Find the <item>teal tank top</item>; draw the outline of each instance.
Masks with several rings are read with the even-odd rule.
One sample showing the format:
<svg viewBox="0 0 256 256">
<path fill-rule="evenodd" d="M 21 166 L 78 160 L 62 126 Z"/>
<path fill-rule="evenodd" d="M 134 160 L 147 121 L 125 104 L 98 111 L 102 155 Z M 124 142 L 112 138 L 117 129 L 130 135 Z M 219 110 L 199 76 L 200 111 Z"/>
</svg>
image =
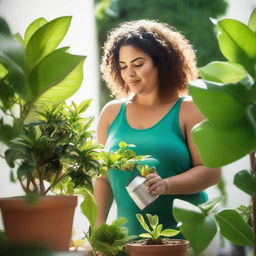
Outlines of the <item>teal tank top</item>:
<svg viewBox="0 0 256 256">
<path fill-rule="evenodd" d="M 179 115 L 180 105 L 184 98 L 183 96 L 175 103 L 169 111 L 159 122 L 147 129 L 137 129 L 133 128 L 128 124 L 126 116 L 126 103 L 123 103 L 116 117 L 108 129 L 108 136 L 105 147 L 108 152 L 119 150 L 118 144 L 122 141 L 128 144 L 134 144 L 137 146 L 130 148 L 140 155 L 149 155 L 158 161 L 143 161 L 143 164 L 147 164 L 150 166 L 155 166 L 159 175 L 163 178 L 174 176 L 182 173 L 192 168 L 192 162 L 190 153 L 184 137 L 180 129 L 179 122 Z M 177 198 L 188 201 L 193 204 L 197 205 L 204 202 L 208 199 L 206 192 L 202 191 L 198 193 L 189 195 L 161 195 L 148 207 L 141 211 L 128 194 L 125 187 L 136 173 L 132 172 L 116 170 L 109 170 L 108 177 L 117 206 L 117 217 L 125 217 L 128 221 L 125 225 L 129 231 L 129 235 L 136 235 L 145 232 L 139 223 L 135 215 L 139 213 L 145 216 L 147 212 L 153 215 L 158 215 L 159 219 L 159 223 L 163 224 L 163 228 L 176 228 L 177 224 L 172 215 L 172 210 L 173 200 Z"/>
</svg>

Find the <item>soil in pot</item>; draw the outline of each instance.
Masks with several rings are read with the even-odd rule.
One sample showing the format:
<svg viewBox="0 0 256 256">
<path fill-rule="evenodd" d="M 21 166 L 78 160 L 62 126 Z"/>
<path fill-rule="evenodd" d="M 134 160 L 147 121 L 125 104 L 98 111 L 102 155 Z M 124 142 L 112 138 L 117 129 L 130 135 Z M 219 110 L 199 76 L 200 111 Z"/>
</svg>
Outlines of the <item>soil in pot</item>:
<svg viewBox="0 0 256 256">
<path fill-rule="evenodd" d="M 151 240 L 145 239 L 133 241 L 127 244 L 126 246 L 126 250 L 130 256 L 187 256 L 188 254 L 189 243 L 187 240 L 177 239 L 173 239 L 163 238 L 165 239 L 160 239 L 162 240 L 162 244 L 155 244 L 150 241 Z"/>
</svg>

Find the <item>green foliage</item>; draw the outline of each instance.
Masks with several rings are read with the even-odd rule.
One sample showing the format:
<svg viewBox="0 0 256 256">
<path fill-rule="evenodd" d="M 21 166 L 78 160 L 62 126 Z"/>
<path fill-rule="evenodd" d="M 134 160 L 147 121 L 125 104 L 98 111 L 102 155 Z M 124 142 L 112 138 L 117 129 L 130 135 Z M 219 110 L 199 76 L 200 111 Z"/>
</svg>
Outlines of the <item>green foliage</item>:
<svg viewBox="0 0 256 256">
<path fill-rule="evenodd" d="M 124 142 L 120 142 L 119 144 L 119 148 L 117 151 L 108 153 L 104 151 L 101 152 L 100 155 L 101 162 L 100 171 L 105 176 L 109 169 L 116 169 L 124 171 L 134 171 L 136 166 L 142 176 L 145 176 L 151 172 L 152 172 L 156 169 L 154 167 L 150 167 L 146 165 L 141 164 L 140 162 L 144 160 L 149 160 L 153 159 L 151 158 L 147 155 L 138 155 L 132 150 L 128 148 L 131 148 L 136 146 L 131 144 L 127 144 Z"/>
<path fill-rule="evenodd" d="M 103 253 L 107 256 L 116 256 L 121 252 L 123 251 L 123 248 L 130 240 L 135 238 L 135 236 L 128 236 L 128 232 L 127 228 L 121 226 L 127 221 L 125 218 L 120 218 L 114 221 L 113 221 L 111 225 L 105 224 L 103 224 L 93 231 L 91 235 L 88 239 L 90 243 L 94 249 Z"/>
<path fill-rule="evenodd" d="M 136 214 L 136 216 L 139 222 L 145 231 L 147 231 L 147 233 L 143 233 L 139 235 L 140 237 L 144 238 L 148 238 L 155 241 L 155 240 L 159 240 L 162 237 L 171 237 L 177 235 L 180 231 L 172 229 L 164 229 L 163 231 L 163 225 L 161 224 L 159 224 L 159 219 L 157 215 L 146 214 L 149 224 L 149 226 L 146 222 L 142 214 Z"/>
<path fill-rule="evenodd" d="M 6 120 L 7 118 L 1 118 L 0 123 L 0 138 L 2 142 L 8 146 L 11 139 L 16 137 L 23 129 L 23 125 L 28 116 L 32 117 L 35 109 L 42 109 L 44 104 L 57 104 L 68 98 L 78 90 L 82 82 L 83 73 L 82 68 L 85 57 L 67 53 L 68 47 L 56 49 L 68 31 L 71 20 L 71 17 L 60 17 L 49 22 L 42 18 L 36 20 L 30 24 L 25 33 L 24 39 L 19 35 L 12 36 L 6 22 L 0 18 L 0 88 L 1 92 L 0 99 L 0 109 L 11 120 Z"/>
<path fill-rule="evenodd" d="M 139 0 L 141 1 L 133 0 L 103 0 L 101 1 L 97 1 L 96 10 L 96 15 L 99 43 L 99 48 L 103 47 L 103 43 L 106 39 L 107 32 L 121 22 L 142 19 L 155 19 L 175 27 L 185 35 L 191 42 L 195 48 L 199 66 L 204 65 L 210 61 L 223 59 L 219 50 L 217 47 L 217 42 L 214 29 L 208 17 L 217 18 L 224 14 L 227 7 L 227 1 L 223 0 L 171 0 L 173 1 L 167 0 Z M 109 97 L 106 96 L 110 95 L 105 86 L 102 85 L 102 91 L 106 92 L 101 94 L 101 105 L 105 104 Z M 161 10 L 159 12 L 155 10 Z"/>
<path fill-rule="evenodd" d="M 90 101 L 86 100 L 77 106 L 73 101 L 72 106 L 68 106 L 61 104 L 54 107 L 49 106 L 42 112 L 38 112 L 37 121 L 28 124 L 24 126 L 24 133 L 11 141 L 11 146 L 5 153 L 5 157 L 7 162 L 11 168 L 18 166 L 17 173 L 17 177 L 26 193 L 35 192 L 44 195 L 52 188 L 59 194 L 72 194 L 75 188 L 82 186 L 92 190 L 92 185 L 91 180 L 93 176 L 97 175 L 99 170 L 98 151 L 101 147 L 92 142 L 92 132 L 88 130 L 93 119 L 90 117 L 82 117 L 82 115 L 89 105 Z M 43 182 L 45 180 L 50 181 L 50 186 L 46 189 Z M 34 180 L 39 179 L 39 186 Z"/>
<path fill-rule="evenodd" d="M 194 252 L 199 253 L 203 251 L 209 244 L 211 242 L 217 231 L 216 223 L 211 213 L 215 207 L 219 204 L 222 198 L 218 198 L 197 206 L 183 200 L 175 199 L 174 202 L 173 214 L 177 222 L 181 223 L 180 229 L 185 238 L 189 240 Z"/>
<path fill-rule="evenodd" d="M 219 167 L 230 163 L 242 157 L 251 152 L 252 171 L 243 170 L 237 173 L 234 178 L 234 184 L 240 189 L 254 198 L 252 206 L 242 206 L 235 210 L 227 209 L 219 212 L 205 211 L 205 204 L 197 206 L 190 205 L 189 203 L 181 200 L 175 200 L 173 209 L 175 220 L 181 223 L 180 228 L 185 237 L 189 240 L 194 252 L 199 253 L 207 247 L 216 233 L 218 227 L 222 235 L 236 245 L 245 246 L 254 246 L 256 239 L 256 229 L 251 226 L 256 217 L 254 213 L 256 209 L 255 201 L 256 181 L 255 169 L 256 127 L 256 37 L 255 29 L 256 16 L 254 11 L 249 20 L 248 26 L 236 20 L 226 19 L 215 22 L 218 30 L 218 42 L 223 55 L 227 58 L 227 62 L 213 62 L 200 69 L 201 76 L 204 80 L 199 81 L 190 85 L 189 91 L 195 103 L 206 119 L 202 122 L 193 127 L 192 134 L 193 139 L 201 155 L 202 160 L 205 165 L 209 167 Z"/>
<path fill-rule="evenodd" d="M 228 19 L 223 19 L 216 23 L 219 32 L 218 39 L 221 51 L 229 62 L 223 62 L 211 63 L 199 71 L 201 75 L 206 81 L 197 82 L 190 85 L 189 91 L 196 105 L 207 119 L 193 128 L 192 135 L 195 142 L 201 154 L 202 160 L 204 164 L 210 167 L 217 167 L 225 165 L 234 161 L 242 157 L 252 151 L 256 146 L 256 72 L 255 64 L 256 62 L 256 35 L 249 27 L 239 21 Z M 253 18 L 251 18 L 251 23 L 253 23 Z M 215 103 L 218 98 L 218 104 Z"/>
</svg>

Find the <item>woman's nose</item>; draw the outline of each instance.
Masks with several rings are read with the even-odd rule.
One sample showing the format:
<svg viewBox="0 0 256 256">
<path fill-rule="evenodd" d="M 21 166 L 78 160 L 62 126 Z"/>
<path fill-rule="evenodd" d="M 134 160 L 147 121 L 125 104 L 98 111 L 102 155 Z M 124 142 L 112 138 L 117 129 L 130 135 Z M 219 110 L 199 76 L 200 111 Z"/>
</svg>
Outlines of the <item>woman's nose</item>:
<svg viewBox="0 0 256 256">
<path fill-rule="evenodd" d="M 133 67 L 127 67 L 127 75 L 130 76 L 135 76 L 136 75 L 135 71 Z"/>
</svg>

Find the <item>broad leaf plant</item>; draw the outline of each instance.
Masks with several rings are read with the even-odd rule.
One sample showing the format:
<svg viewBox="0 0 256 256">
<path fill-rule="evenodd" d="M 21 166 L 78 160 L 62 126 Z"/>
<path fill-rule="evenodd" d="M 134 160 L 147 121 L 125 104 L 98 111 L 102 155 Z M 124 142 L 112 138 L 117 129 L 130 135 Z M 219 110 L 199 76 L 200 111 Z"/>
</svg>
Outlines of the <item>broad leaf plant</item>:
<svg viewBox="0 0 256 256">
<path fill-rule="evenodd" d="M 215 206 L 219 203 L 219 199 L 214 199 L 208 203 L 197 206 L 178 199 L 174 200 L 174 218 L 181 223 L 180 230 L 189 241 L 196 254 L 200 254 L 209 244 L 219 228 L 222 235 L 236 245 L 253 247 L 254 255 L 256 255 L 256 144 L 256 8 L 251 15 L 247 25 L 237 20 L 231 19 L 224 19 L 217 21 L 213 21 L 218 31 L 217 36 L 220 49 L 227 61 L 214 61 L 199 69 L 200 75 L 202 79 L 189 85 L 189 92 L 197 106 L 206 119 L 195 126 L 192 131 L 192 137 L 200 153 L 203 163 L 209 167 L 220 167 L 235 161 L 249 154 L 251 162 L 251 170 L 241 170 L 234 176 L 234 185 L 252 197 L 252 205 L 242 206 L 237 209 L 226 209 L 216 213 Z"/>
</svg>

